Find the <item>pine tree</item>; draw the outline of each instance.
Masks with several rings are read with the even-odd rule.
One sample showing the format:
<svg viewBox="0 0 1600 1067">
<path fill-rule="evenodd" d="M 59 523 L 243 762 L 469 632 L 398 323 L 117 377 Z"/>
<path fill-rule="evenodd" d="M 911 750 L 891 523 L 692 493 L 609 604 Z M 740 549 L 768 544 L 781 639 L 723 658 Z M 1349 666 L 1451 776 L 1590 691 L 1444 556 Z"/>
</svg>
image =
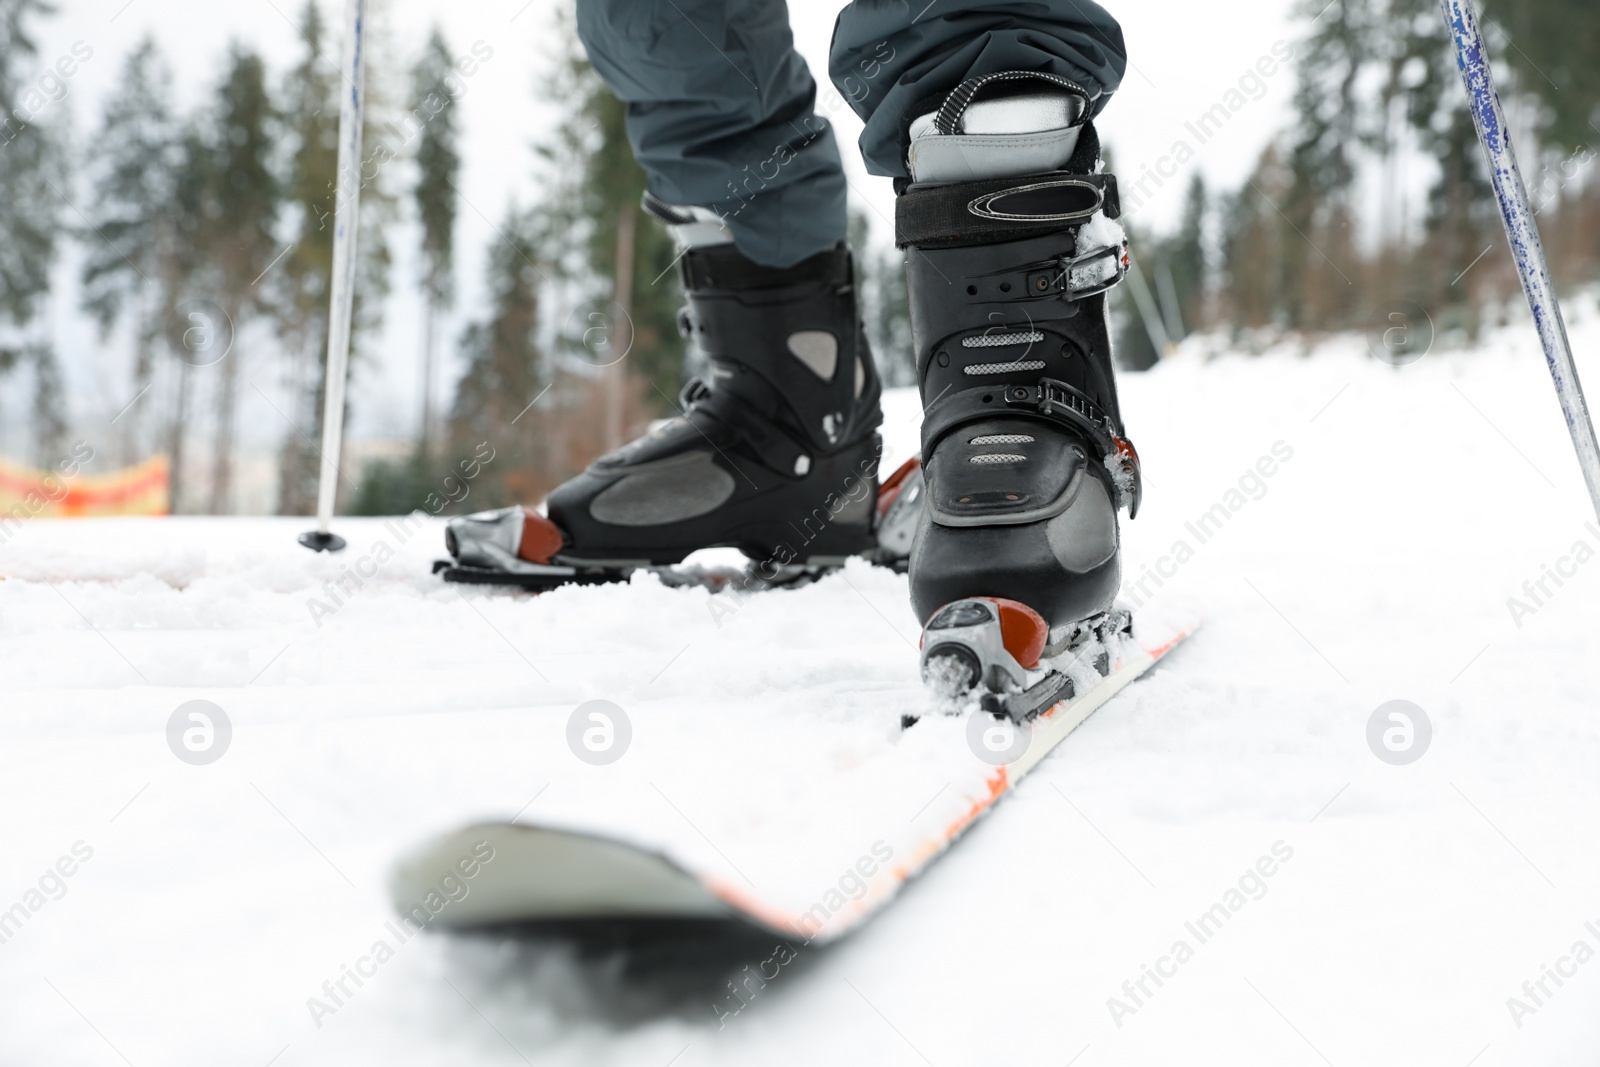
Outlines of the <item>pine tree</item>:
<svg viewBox="0 0 1600 1067">
<path fill-rule="evenodd" d="M 215 304 L 219 289 L 210 253 L 220 221 L 214 193 L 224 178 L 219 154 L 196 118 L 186 123 L 178 136 L 174 171 L 172 209 L 168 219 L 172 238 L 161 284 L 168 294 L 163 303 L 201 297 Z M 200 367 L 191 361 L 183 337 L 176 333 L 183 325 L 176 316 L 167 317 L 166 351 L 172 355 L 175 372 L 167 439 L 170 467 L 170 510 L 177 515 L 188 501 L 187 438 L 193 410 L 193 384 Z"/>
<path fill-rule="evenodd" d="M 265 65 L 259 55 L 237 43 L 230 50 L 228 71 L 219 89 L 211 140 L 219 164 L 209 206 L 215 211 L 209 249 L 214 263 L 222 306 L 237 336 L 249 320 L 267 309 L 266 289 L 257 284 L 279 250 L 272 230 L 279 210 L 280 184 L 272 168 L 274 108 L 267 89 Z M 216 417 L 209 509 L 214 513 L 225 513 L 231 506 L 236 417 L 243 346 L 236 345 L 220 363 L 215 395 Z"/>
<path fill-rule="evenodd" d="M 54 10 L 45 0 L 0 0 L 0 236 L 0 362 L 0 372 L 26 362 L 39 363 L 39 345 L 26 336 L 49 285 L 49 272 L 54 260 L 59 229 L 60 195 L 52 186 L 52 174 L 58 186 L 67 179 L 60 176 L 61 151 L 52 130 L 36 118 L 37 109 L 24 90 L 28 63 L 38 52 L 27 23 Z"/>
<path fill-rule="evenodd" d="M 453 300 L 454 229 L 457 211 L 456 185 L 461 163 L 457 145 L 457 117 L 446 81 L 454 69 L 448 45 L 437 25 L 432 31 L 422 57 L 413 70 L 413 114 L 423 122 L 416 152 L 418 176 L 412 192 L 422 230 L 424 321 L 422 339 L 422 396 L 418 449 L 426 467 L 434 419 L 435 354 L 438 316 Z"/>
<path fill-rule="evenodd" d="M 569 22 L 562 21 L 562 48 L 548 92 L 549 98 L 572 102 L 552 141 L 537 148 L 550 194 L 540 208 L 541 226 L 555 247 L 575 250 L 574 254 L 550 256 L 547 273 L 575 290 L 582 314 L 571 316 L 568 330 L 556 340 L 567 366 L 594 377 L 596 367 L 610 362 L 619 340 L 629 351 L 621 365 L 633 383 L 602 379 L 601 388 L 621 389 L 629 397 L 642 392 L 645 404 L 659 414 L 668 414 L 685 378 L 685 344 L 677 329 L 677 314 L 684 301 L 674 265 L 678 253 L 668 230 L 643 215 L 640 205 L 646 177 L 634 158 L 625 130 L 626 106 L 610 92 L 583 56 Z M 632 265 L 618 268 L 619 249 L 631 252 Z M 628 296 L 626 309 L 616 307 L 618 295 Z M 580 466 L 589 457 L 574 454 L 571 458 Z"/>
<path fill-rule="evenodd" d="M 395 51 L 389 31 L 394 19 L 388 14 L 389 0 L 368 0 L 364 45 L 367 55 L 363 120 L 363 159 L 360 172 L 361 188 L 356 285 L 353 299 L 351 353 L 352 368 L 358 367 L 362 358 L 371 355 L 365 347 L 382 327 L 384 309 L 391 288 L 392 248 L 390 234 L 398 218 L 399 198 L 393 187 L 398 174 L 395 163 L 404 147 L 390 132 L 398 128 L 394 120 L 394 101 L 404 93 L 392 83 L 399 68 L 394 59 Z M 320 414 L 316 430 L 320 435 Z"/>
<path fill-rule="evenodd" d="M 1191 328 L 1204 320 L 1204 303 L 1208 281 L 1208 265 L 1205 241 L 1205 227 L 1208 209 L 1208 195 L 1203 177 L 1197 172 L 1192 177 L 1185 193 L 1184 204 L 1177 233 L 1164 245 L 1163 253 L 1170 271 L 1183 323 Z"/>
<path fill-rule="evenodd" d="M 41 342 L 30 347 L 34 373 L 34 389 L 32 418 L 34 461 L 41 468 L 53 468 L 68 451 L 68 424 L 66 410 L 66 399 L 59 361 L 51 345 Z"/>
<path fill-rule="evenodd" d="M 1346 266 L 1353 270 L 1355 208 L 1352 202 L 1357 146 L 1373 141 L 1372 132 L 1363 125 L 1364 108 L 1357 92 L 1364 69 L 1377 54 L 1375 0 L 1332 0 L 1314 21 L 1313 32 L 1300 48 L 1294 102 L 1296 121 L 1286 160 L 1292 181 L 1285 197 L 1274 206 L 1301 239 L 1284 242 L 1284 308 L 1289 326 L 1295 329 L 1347 325 L 1359 298 Z M 1323 5 L 1306 0 L 1301 13 L 1311 13 Z"/>
<path fill-rule="evenodd" d="M 109 96 L 89 155 L 94 190 L 86 207 L 90 227 L 101 240 L 87 240 L 82 270 L 83 306 L 94 316 L 104 340 L 118 320 L 131 320 L 135 359 L 131 395 L 138 396 L 151 385 L 164 325 L 179 298 L 172 263 L 175 232 L 172 223 L 180 136 L 171 109 L 171 72 L 152 39 L 146 37 L 126 59 L 117 89 Z M 141 405 L 120 416 L 125 432 L 124 462 L 135 462 L 143 446 L 137 427 L 151 405 Z"/>
<path fill-rule="evenodd" d="M 544 412 L 530 408 L 544 387 L 538 342 L 540 285 L 544 271 L 539 263 L 540 227 L 533 216 L 512 206 L 498 229 L 502 237 L 490 246 L 486 276 L 493 306 L 488 319 L 469 325 L 461 335 L 460 348 L 465 365 L 456 387 L 449 423 L 450 455 L 475 456 L 486 443 L 496 456 L 473 487 L 475 508 L 539 499 L 559 480 L 550 476 L 550 441 Z"/>
<path fill-rule="evenodd" d="M 1501 87 L 1521 89 L 1536 97 L 1545 113 L 1540 132 L 1545 144 L 1565 154 L 1596 143 L 1596 112 L 1600 107 L 1600 64 L 1595 63 L 1600 51 L 1600 8 L 1587 0 L 1483 0 L 1484 20 L 1499 27 L 1515 47 L 1504 50 L 1503 60 L 1515 75 L 1514 85 Z"/>
<path fill-rule="evenodd" d="M 1462 325 L 1471 335 L 1477 332 L 1482 305 L 1476 294 L 1492 274 L 1492 267 L 1475 262 L 1499 234 L 1498 212 L 1487 168 L 1461 85 L 1453 43 L 1437 20 L 1421 17 L 1432 13 L 1426 0 L 1399 0 L 1397 8 L 1410 15 L 1402 60 L 1420 75 L 1404 85 L 1398 72 L 1393 79 L 1404 100 L 1406 116 L 1423 149 L 1436 160 L 1440 171 L 1428 194 L 1422 246 L 1414 251 L 1407 296 L 1427 303 L 1440 318 L 1439 326 Z"/>
<path fill-rule="evenodd" d="M 1293 179 L 1283 162 L 1281 146 L 1275 141 L 1263 151 L 1246 184 L 1226 200 L 1221 208 L 1222 254 L 1225 283 L 1222 296 L 1228 319 L 1234 330 L 1287 326 L 1291 303 L 1290 284 L 1285 271 L 1286 243 L 1301 240 L 1284 222 L 1272 205 L 1285 199 Z"/>
<path fill-rule="evenodd" d="M 307 49 L 285 79 L 284 120 L 292 147 L 284 192 L 291 214 L 292 246 L 272 275 L 275 326 L 288 358 L 289 415 L 295 427 L 285 434 L 279 452 L 278 511 L 283 514 L 306 514 L 315 507 L 319 469 L 317 453 L 324 383 L 331 277 L 338 128 L 340 71 L 325 56 L 338 54 L 338 40 L 331 37 L 316 3 L 308 0 L 301 13 L 299 31 Z"/>
<path fill-rule="evenodd" d="M 618 228 L 625 225 L 631 226 L 633 256 L 631 294 L 628 309 L 632 347 L 625 364 L 631 373 L 659 390 L 651 404 L 664 412 L 670 404 L 659 396 L 675 397 L 683 381 L 684 344 L 677 328 L 677 315 L 683 301 L 673 266 L 678 254 L 668 230 L 645 217 L 639 204 L 645 189 L 645 174 L 634 159 L 625 131 L 625 106 L 590 70 L 587 75 L 589 89 L 582 114 L 594 122 L 599 141 L 584 171 L 584 208 L 593 225 L 589 243 L 589 264 L 597 274 L 618 277 L 618 247 Z"/>
</svg>

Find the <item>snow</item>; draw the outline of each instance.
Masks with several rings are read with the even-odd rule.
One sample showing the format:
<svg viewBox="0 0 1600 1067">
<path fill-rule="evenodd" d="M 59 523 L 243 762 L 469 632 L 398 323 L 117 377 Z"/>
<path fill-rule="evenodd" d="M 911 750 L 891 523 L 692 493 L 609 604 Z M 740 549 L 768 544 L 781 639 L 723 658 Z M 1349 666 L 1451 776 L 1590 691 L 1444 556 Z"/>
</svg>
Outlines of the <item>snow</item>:
<svg viewBox="0 0 1600 1067">
<path fill-rule="evenodd" d="M 801 852 L 805 821 L 785 799 L 898 743 L 898 715 L 920 699 L 904 578 L 858 565 L 811 587 L 719 602 L 654 581 L 529 596 L 444 586 L 429 576 L 440 524 L 341 520 L 347 553 L 314 557 L 293 543 L 306 520 L 27 521 L 0 544 L 1 916 L 24 914 L 0 946 L 0 1064 L 418 1064 L 1015 1063 L 1142 1064 L 1587 1063 L 1600 1039 L 1600 828 L 1596 552 L 1600 541 L 1530 327 L 1493 335 L 1483 348 L 1393 368 L 1370 358 L 1360 337 L 1245 356 L 1203 337 L 1145 376 L 1124 376 L 1123 410 L 1145 469 L 1145 510 L 1125 527 L 1129 601 L 1203 603 L 1207 625 L 1162 666 L 1099 711 L 886 912 L 844 942 L 773 962 L 771 945 L 738 958 L 775 976 L 744 1004 L 723 982 L 632 953 L 546 938 L 394 937 L 384 884 L 392 860 L 431 832 L 479 817 L 543 817 L 607 807 L 709 855 L 723 831 L 770 817 Z M 631 718 L 633 745 L 614 765 L 588 766 L 566 748 L 567 718 L 589 699 L 613 700 Z M 198 698 L 225 709 L 233 739 L 216 763 L 189 766 L 168 749 L 167 722 L 179 705 Z M 1433 742 L 1415 763 L 1391 766 L 1368 749 L 1368 718 L 1396 697 L 1425 709 Z M 916 446 L 916 399 L 895 393 L 885 429 L 896 461 Z M 307 1003 L 358 965 L 368 973 L 317 1020 Z M 1578 353 L 1600 346 L 1593 316 L 1573 324 Z M 1222 905 L 1204 941 L 1188 928 Z M 904 798 L 906 820 L 930 797 Z"/>
<path fill-rule="evenodd" d="M 1075 254 L 1082 257 L 1106 249 L 1118 249 L 1118 254 L 1094 259 L 1072 268 L 1068 280 L 1069 288 L 1075 292 L 1087 290 L 1102 284 L 1117 276 L 1127 237 L 1122 226 L 1105 215 L 1103 211 L 1096 211 L 1082 226 L 1076 235 Z"/>
</svg>

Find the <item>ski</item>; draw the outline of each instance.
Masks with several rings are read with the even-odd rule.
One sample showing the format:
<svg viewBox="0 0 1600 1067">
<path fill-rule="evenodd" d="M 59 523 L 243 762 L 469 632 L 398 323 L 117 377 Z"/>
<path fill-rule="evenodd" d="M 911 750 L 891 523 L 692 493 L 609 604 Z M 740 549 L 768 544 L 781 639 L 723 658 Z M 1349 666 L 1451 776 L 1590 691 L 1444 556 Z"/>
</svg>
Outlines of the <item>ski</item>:
<svg viewBox="0 0 1600 1067">
<path fill-rule="evenodd" d="M 397 912 L 422 923 L 456 930 L 505 924 L 617 923 L 715 919 L 806 943 L 826 943 L 848 934 L 881 909 L 1011 790 L 1080 724 L 1168 654 L 1198 627 L 1196 619 L 1141 620 L 1136 628 L 1116 630 L 1104 643 L 1080 642 L 1043 658 L 1040 668 L 1068 680 L 1072 694 L 1020 719 L 988 710 L 977 693 L 952 706 L 947 695 L 930 694 L 929 707 L 878 757 L 820 776 L 805 796 L 786 798 L 782 809 L 751 816 L 746 834 L 719 838 L 713 853 L 688 840 L 653 839 L 635 826 L 596 818 L 486 820 L 441 834 L 405 855 L 393 868 L 388 889 Z M 471 893 L 446 902 L 438 893 L 440 875 L 473 856 Z"/>
</svg>

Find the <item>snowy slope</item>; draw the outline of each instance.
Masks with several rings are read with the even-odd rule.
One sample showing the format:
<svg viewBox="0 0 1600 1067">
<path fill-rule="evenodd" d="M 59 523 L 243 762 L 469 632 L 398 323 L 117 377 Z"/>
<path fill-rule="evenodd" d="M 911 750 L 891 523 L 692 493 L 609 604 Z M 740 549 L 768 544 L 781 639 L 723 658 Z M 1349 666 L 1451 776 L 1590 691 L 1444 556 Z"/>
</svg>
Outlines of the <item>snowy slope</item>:
<svg viewBox="0 0 1600 1067">
<path fill-rule="evenodd" d="M 804 950 L 742 1008 L 723 985 L 652 967 L 648 958 L 543 941 L 393 935 L 382 885 L 389 862 L 423 834 L 468 819 L 627 806 L 646 825 L 702 849 L 804 785 L 819 767 L 850 764 L 894 743 L 899 712 L 916 697 L 915 630 L 901 577 L 859 566 L 810 588 L 755 597 L 714 613 L 705 594 L 654 583 L 527 596 L 446 588 L 426 573 L 440 540 L 434 525 L 405 538 L 379 521 L 341 523 L 353 547 L 340 558 L 314 557 L 292 543 L 304 520 L 28 522 L 0 548 L 0 935 L 0 1064 L 553 1064 L 874 1063 L 1581 1064 L 1600 1046 L 1600 781 L 1596 781 L 1600 543 L 1530 330 L 1517 329 L 1480 350 L 1390 369 L 1349 339 L 1306 359 L 1296 350 L 1208 359 L 1206 340 L 1124 387 L 1124 407 L 1147 470 L 1146 511 L 1126 528 L 1129 579 L 1206 605 L 1207 628 L 1153 675 L 1103 709 L 888 912 L 838 947 Z M 633 747 L 615 765 L 582 765 L 564 743 L 568 715 L 595 697 L 617 702 L 634 723 Z M 232 745 L 213 765 L 187 766 L 167 748 L 167 718 L 189 699 L 213 700 L 233 722 Z M 1368 717 L 1395 697 L 1416 702 L 1432 721 L 1432 745 L 1416 763 L 1391 767 L 1367 748 Z M 366 556 L 375 575 L 331 614 L 313 615 L 310 601 Z M 915 400 L 892 397 L 891 449 L 915 447 Z M 359 964 L 368 973 L 316 1019 L 307 1003 Z M 1547 565 L 1571 572 L 1534 604 L 1523 590 Z M 1574 327 L 1580 353 L 1600 345 L 1600 322 Z"/>
</svg>

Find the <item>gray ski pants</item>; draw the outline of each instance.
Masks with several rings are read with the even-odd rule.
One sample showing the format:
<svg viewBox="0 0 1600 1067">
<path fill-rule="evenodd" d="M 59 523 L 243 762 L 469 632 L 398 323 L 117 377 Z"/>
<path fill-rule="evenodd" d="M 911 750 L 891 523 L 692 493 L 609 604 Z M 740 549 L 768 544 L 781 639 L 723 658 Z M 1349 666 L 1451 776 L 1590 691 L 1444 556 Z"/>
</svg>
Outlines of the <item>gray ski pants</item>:
<svg viewBox="0 0 1600 1067">
<path fill-rule="evenodd" d="M 723 217 L 742 253 L 767 266 L 786 267 L 837 243 L 846 233 L 846 184 L 828 116 L 847 104 L 866 122 L 859 146 L 871 174 L 905 178 L 905 129 L 917 115 L 936 109 L 941 96 L 969 77 L 1002 70 L 1041 70 L 1071 78 L 1089 91 L 1097 113 L 1121 81 L 1127 59 L 1119 24 L 1093 0 L 856 0 L 837 16 L 828 69 L 838 95 L 827 94 L 819 113 L 815 82 L 794 47 L 784 0 L 577 0 L 578 32 L 594 67 L 626 105 L 629 138 L 653 194 L 670 204 L 711 209 Z"/>
</svg>

